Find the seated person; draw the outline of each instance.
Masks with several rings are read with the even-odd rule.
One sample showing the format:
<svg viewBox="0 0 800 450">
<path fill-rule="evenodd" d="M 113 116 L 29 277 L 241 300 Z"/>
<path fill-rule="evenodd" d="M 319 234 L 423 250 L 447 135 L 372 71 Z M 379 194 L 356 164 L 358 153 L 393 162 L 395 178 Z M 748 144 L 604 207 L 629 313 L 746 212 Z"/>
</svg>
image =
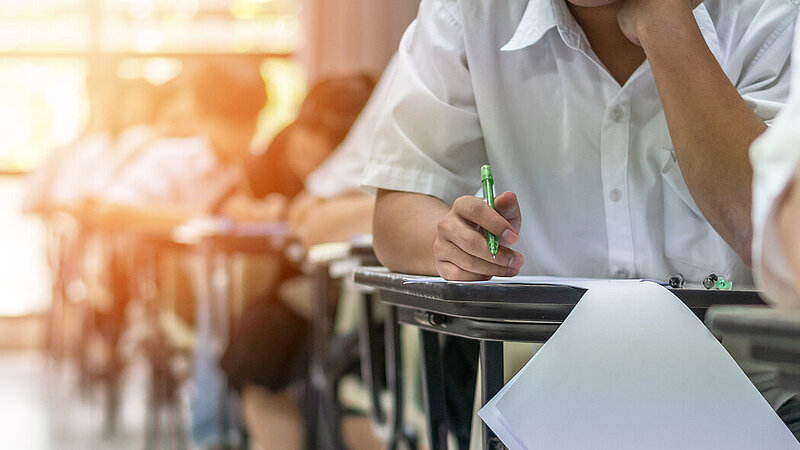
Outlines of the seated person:
<svg viewBox="0 0 800 450">
<path fill-rule="evenodd" d="M 174 227 L 200 215 L 215 214 L 228 194 L 243 185 L 245 160 L 250 154 L 250 143 L 256 128 L 258 115 L 266 103 L 265 84 L 257 65 L 246 61 L 231 59 L 210 60 L 187 70 L 187 83 L 196 120 L 194 132 L 186 136 L 173 136 L 157 139 L 124 164 L 109 185 L 83 209 L 84 217 L 106 228 L 124 232 L 141 232 L 168 237 Z M 214 369 L 218 356 L 212 344 L 216 330 L 210 325 L 197 323 L 197 344 L 194 349 L 194 384 L 190 403 L 192 415 L 192 434 L 195 444 L 200 448 L 228 444 L 228 436 L 223 434 L 216 419 L 221 408 L 219 401 L 223 396 L 215 396 L 214 389 L 223 385 Z M 115 330 L 121 330 L 127 298 L 113 305 L 116 319 Z M 122 247 L 112 252 L 119 257 L 134 254 L 136 247 L 129 235 Z M 184 301 L 176 307 L 182 311 L 192 311 L 189 302 Z M 182 317 L 193 319 L 191 313 Z"/>
<path fill-rule="evenodd" d="M 162 139 L 154 142 L 120 172 L 116 179 L 90 209 L 93 217 L 109 226 L 165 232 L 195 216 L 212 213 L 218 209 L 228 193 L 240 185 L 243 178 L 245 160 L 249 156 L 250 142 L 255 131 L 258 116 L 266 101 L 265 84 L 256 66 L 248 63 L 236 64 L 232 61 L 213 61 L 195 69 L 189 82 L 197 117 L 196 130 L 193 136 Z M 225 95 L 220 95 L 220 86 L 225 86 Z"/>
<path fill-rule="evenodd" d="M 321 164 L 345 137 L 370 94 L 374 83 L 371 78 L 363 74 L 356 74 L 329 78 L 319 82 L 312 87 L 302 104 L 297 119 L 275 137 L 268 150 L 260 155 L 250 158 L 247 163 L 248 193 L 238 195 L 227 201 L 223 212 L 240 220 L 259 220 L 264 221 L 285 220 L 289 203 L 303 191 L 305 178 Z M 267 204 L 259 204 L 251 199 L 263 199 Z"/>
<path fill-rule="evenodd" d="M 305 180 L 305 189 L 291 202 L 287 214 L 291 232 L 300 239 L 305 248 L 328 242 L 347 242 L 354 234 L 371 234 L 374 205 L 374 196 L 360 189 L 360 179 L 369 156 L 370 145 L 380 109 L 387 92 L 396 67 L 396 57 L 390 62 L 366 105 L 344 140 L 332 154 L 315 170 L 309 174 Z M 294 155 L 293 159 L 301 159 L 302 155 Z"/>
<path fill-rule="evenodd" d="M 800 308 L 800 238 L 800 188 L 798 182 L 800 175 L 800 71 L 794 71 L 789 103 L 766 133 L 754 143 L 751 149 L 751 156 L 754 169 L 754 197 L 753 214 L 754 228 L 753 261 L 757 284 L 765 291 L 767 299 L 782 307 Z M 794 52 L 800 52 L 800 31 L 795 38 Z M 800 53 L 794 53 L 795 66 L 800 60 Z"/>
<path fill-rule="evenodd" d="M 108 148 L 117 134 L 121 131 L 115 124 L 113 100 L 117 83 L 121 82 L 112 74 L 104 70 L 105 66 L 92 65 L 87 76 L 86 86 L 89 103 L 89 115 L 86 127 L 77 139 L 68 145 L 56 149 L 34 170 L 28 176 L 22 206 L 23 212 L 47 215 L 52 209 L 54 187 L 60 174 L 68 172 L 66 166 L 72 161 L 80 158 L 83 153 L 95 154 Z"/>
<path fill-rule="evenodd" d="M 513 1 L 423 0 L 417 20 L 408 30 L 400 45 L 400 65 L 376 132 L 373 150 L 362 184 L 378 189 L 374 225 L 374 248 L 382 263 L 394 271 L 442 276 L 451 280 L 479 280 L 519 274 L 608 278 L 666 278 L 679 273 L 695 283 L 714 272 L 744 287 L 750 284 L 750 168 L 746 150 L 783 106 L 789 79 L 789 48 L 797 6 L 783 1 L 679 1 L 547 0 Z M 491 163 L 498 192 L 495 211 L 474 194 L 480 187 L 480 166 Z M 498 236 L 502 247 L 495 258 L 489 253 L 482 228 Z M 769 398 L 776 409 L 787 399 Z M 767 386 L 756 383 L 768 398 Z"/>
<path fill-rule="evenodd" d="M 251 305 L 236 328 L 222 363 L 232 384 L 241 390 L 244 413 L 255 448 L 303 448 L 303 427 L 293 390 L 305 377 L 307 356 L 306 341 L 308 322 L 303 314 L 285 303 L 284 295 L 298 287 L 297 271 L 287 268 L 281 288 Z M 358 75 L 347 77 L 338 77 L 323 81 L 312 88 L 296 122 L 278 135 L 261 161 L 252 166 L 251 185 L 254 194 L 267 197 L 279 195 L 286 199 L 285 208 L 279 213 L 281 218 L 291 217 L 307 196 L 301 193 L 304 180 L 336 149 L 335 157 L 345 150 L 341 141 L 352 142 L 355 137 L 347 133 L 369 97 L 373 84 L 369 77 Z M 311 212 L 309 217 L 322 222 L 321 227 L 343 236 L 364 230 L 364 224 L 351 231 L 339 229 L 342 223 Z M 369 222 L 372 200 L 360 212 L 359 219 Z M 346 182 L 357 187 L 357 176 Z"/>
</svg>

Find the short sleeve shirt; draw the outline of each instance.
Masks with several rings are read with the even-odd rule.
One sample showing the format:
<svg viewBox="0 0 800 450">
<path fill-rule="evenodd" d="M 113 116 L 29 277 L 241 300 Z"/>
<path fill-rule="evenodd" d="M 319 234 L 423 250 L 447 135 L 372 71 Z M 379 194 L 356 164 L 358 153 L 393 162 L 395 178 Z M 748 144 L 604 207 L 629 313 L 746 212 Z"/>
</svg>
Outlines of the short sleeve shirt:
<svg viewBox="0 0 800 450">
<path fill-rule="evenodd" d="M 233 189 L 241 179 L 241 172 L 236 168 L 220 164 L 207 140 L 199 137 L 177 138 L 159 140 L 151 145 L 135 160 L 121 171 L 116 181 L 110 184 L 102 196 L 103 200 L 123 204 L 139 205 L 156 204 L 172 204 L 207 212 L 225 195 Z"/>
<path fill-rule="evenodd" d="M 675 155 L 654 77 L 647 61 L 621 86 L 607 71 L 592 50 L 582 30 L 571 15 L 564 0 L 423 0 L 417 17 L 400 42 L 398 69 L 377 125 L 371 156 L 361 182 L 368 187 L 428 194 L 451 204 L 458 196 L 474 194 L 480 187 L 480 165 L 491 164 L 497 191 L 513 191 L 518 195 L 523 218 L 520 242 L 515 247 L 527 257 L 522 273 L 562 276 L 666 278 L 681 272 L 689 281 L 699 281 L 713 271 L 743 286 L 753 283 L 749 269 L 707 222 L 688 190 Z M 772 121 L 788 97 L 790 50 L 798 3 L 791 0 L 706 0 L 693 14 L 712 53 L 737 90 L 762 120 Z"/>
</svg>

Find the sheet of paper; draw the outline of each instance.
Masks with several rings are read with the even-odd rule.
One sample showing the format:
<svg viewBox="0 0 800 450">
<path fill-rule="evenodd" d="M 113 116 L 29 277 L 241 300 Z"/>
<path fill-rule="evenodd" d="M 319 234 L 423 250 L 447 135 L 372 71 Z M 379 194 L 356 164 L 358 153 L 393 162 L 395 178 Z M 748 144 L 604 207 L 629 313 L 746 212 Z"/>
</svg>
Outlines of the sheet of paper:
<svg viewBox="0 0 800 450">
<path fill-rule="evenodd" d="M 618 281 L 593 284 L 559 329 L 519 373 L 478 413 L 510 449 L 798 449 L 800 445 L 732 358 L 692 312 L 669 291 L 653 283 Z"/>
<path fill-rule="evenodd" d="M 516 284 L 541 285 L 574 286 L 587 289 L 591 286 L 598 284 L 604 284 L 619 281 L 615 280 L 588 278 L 570 278 L 547 276 L 517 276 L 513 277 L 494 277 L 487 281 L 477 281 L 469 282 L 459 281 L 455 283 L 464 284 L 486 285 L 499 284 L 507 284 L 511 283 Z M 433 283 L 454 283 L 439 277 L 409 277 L 404 279 L 404 284 Z M 628 281 L 642 281 L 640 280 L 625 280 Z"/>
</svg>

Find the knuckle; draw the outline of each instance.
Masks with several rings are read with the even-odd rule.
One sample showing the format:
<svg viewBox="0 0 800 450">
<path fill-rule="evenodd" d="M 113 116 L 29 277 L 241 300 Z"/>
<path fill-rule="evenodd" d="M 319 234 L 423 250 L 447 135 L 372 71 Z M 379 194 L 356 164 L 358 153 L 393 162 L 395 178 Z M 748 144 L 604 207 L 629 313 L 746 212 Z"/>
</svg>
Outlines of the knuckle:
<svg viewBox="0 0 800 450">
<path fill-rule="evenodd" d="M 471 201 L 467 206 L 466 212 L 471 216 L 469 217 L 475 217 L 479 215 L 484 207 L 484 203 L 481 201 Z"/>
<path fill-rule="evenodd" d="M 460 211 L 467 207 L 469 203 L 469 199 L 468 196 L 463 196 L 458 198 L 457 198 L 453 204 L 453 210 Z"/>
<path fill-rule="evenodd" d="M 455 266 L 451 264 L 447 264 L 440 268 L 440 274 L 443 278 L 451 280 L 457 278 L 460 272 Z"/>
<path fill-rule="evenodd" d="M 439 235 L 447 234 L 445 233 L 447 232 L 449 225 L 449 217 L 445 217 L 437 222 L 436 227 L 437 225 L 437 231 Z"/>
</svg>

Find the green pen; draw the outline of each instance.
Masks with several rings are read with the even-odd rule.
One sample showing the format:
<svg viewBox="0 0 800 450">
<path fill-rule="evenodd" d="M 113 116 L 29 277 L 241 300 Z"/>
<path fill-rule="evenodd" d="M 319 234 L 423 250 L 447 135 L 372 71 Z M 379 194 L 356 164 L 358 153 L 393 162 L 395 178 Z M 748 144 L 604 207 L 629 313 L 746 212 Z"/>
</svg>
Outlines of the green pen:
<svg viewBox="0 0 800 450">
<path fill-rule="evenodd" d="M 495 210 L 494 197 L 494 189 L 492 172 L 489 165 L 483 165 L 481 168 L 481 184 L 482 184 L 484 200 Z M 488 231 L 485 231 L 488 248 L 493 257 L 496 256 L 498 249 L 498 244 L 497 237 Z"/>
</svg>

